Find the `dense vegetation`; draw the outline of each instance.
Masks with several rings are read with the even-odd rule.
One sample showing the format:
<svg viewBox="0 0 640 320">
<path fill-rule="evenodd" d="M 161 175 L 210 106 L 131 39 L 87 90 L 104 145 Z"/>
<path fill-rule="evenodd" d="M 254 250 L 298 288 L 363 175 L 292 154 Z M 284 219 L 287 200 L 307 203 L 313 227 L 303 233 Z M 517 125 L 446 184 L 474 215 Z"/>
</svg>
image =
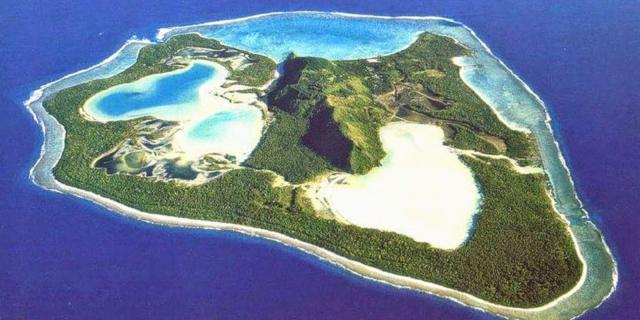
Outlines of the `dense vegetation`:
<svg viewBox="0 0 640 320">
<path fill-rule="evenodd" d="M 375 95 L 394 91 L 401 102 L 403 96 L 413 97 L 410 102 L 401 106 L 423 114 L 430 118 L 465 127 L 475 133 L 495 137 L 503 140 L 507 146 L 506 155 L 515 158 L 527 158 L 532 155 L 534 147 L 529 137 L 524 133 L 512 130 L 499 120 L 492 109 L 477 96 L 470 88 L 465 85 L 459 75 L 459 68 L 451 62 L 451 58 L 472 53 L 449 38 L 423 33 L 415 43 L 408 48 L 396 54 L 379 58 L 379 63 L 367 63 L 362 60 L 343 62 L 346 68 L 359 75 L 363 82 Z"/>
<path fill-rule="evenodd" d="M 91 81 L 62 91 L 45 101 L 45 107 L 66 129 L 64 154 L 53 172 L 57 179 L 66 184 L 94 192 L 143 211 L 189 218 L 220 221 L 253 226 L 276 231 L 322 247 L 341 255 L 387 271 L 429 281 L 469 293 L 489 301 L 509 306 L 530 307 L 546 303 L 567 291 L 578 281 L 582 268 L 570 238 L 546 194 L 546 176 L 516 174 L 505 161 L 464 159 L 474 173 L 485 197 L 472 237 L 461 248 L 451 251 L 440 250 L 398 234 L 361 228 L 318 217 L 298 189 L 290 186 L 272 187 L 274 174 L 250 169 L 237 169 L 198 187 L 185 187 L 175 182 L 160 182 L 138 176 L 108 175 L 104 170 L 92 168 L 91 162 L 130 135 L 139 120 L 101 124 L 88 121 L 80 116 L 79 109 L 90 96 L 113 85 L 133 81 L 149 74 L 171 70 L 164 62 L 175 51 L 188 46 L 222 48 L 218 42 L 187 34 L 143 49 L 136 64 L 112 78 Z M 290 181 L 302 181 L 332 167 L 363 173 L 383 157 L 376 129 L 393 114 L 405 93 L 412 95 L 405 106 L 444 126 L 455 125 L 451 132 L 455 146 L 474 148 L 487 153 L 503 152 L 482 137 L 490 136 L 504 139 L 510 156 L 526 158 L 533 150 L 527 137 L 504 126 L 484 103 L 458 79 L 457 70 L 447 59 L 467 52 L 449 39 L 425 34 L 410 48 L 372 63 L 364 61 L 333 62 L 321 59 L 291 57 L 285 66 L 284 76 L 268 97 L 276 118 L 250 162 L 253 166 L 270 168 L 281 173 Z M 274 62 L 252 54 L 254 73 L 248 71 L 238 80 L 253 84 L 267 82 Z M 330 148 L 314 142 L 310 134 L 341 136 L 345 148 L 332 155 Z M 433 100 L 420 100 L 420 93 L 428 94 Z M 390 92 L 396 96 L 386 100 L 379 97 Z"/>
<path fill-rule="evenodd" d="M 276 119 L 271 125 L 265 136 L 264 142 L 255 151 L 247 163 L 254 167 L 276 171 L 292 182 L 303 182 L 331 168 L 357 173 L 365 173 L 379 164 L 384 155 L 377 131 L 391 115 L 374 100 L 367 87 L 361 84 L 358 78 L 343 70 L 338 63 L 318 58 L 303 58 L 290 56 L 285 63 L 283 75 L 268 96 L 269 105 Z"/>
<path fill-rule="evenodd" d="M 475 150 L 487 154 L 500 154 L 500 149 L 493 144 L 483 139 L 472 131 L 463 127 L 455 125 L 448 125 L 445 129 L 448 137 L 447 144 L 456 148 L 466 150 L 464 149 Z"/>
<path fill-rule="evenodd" d="M 294 183 L 298 183 L 306 181 L 320 173 L 324 172 L 333 168 L 331 164 L 313 151 L 303 144 L 297 142 L 304 136 L 307 131 L 307 123 L 296 117 L 285 112 L 275 111 L 273 115 L 275 120 L 269 126 L 267 132 L 260 143 L 245 164 L 251 167 L 257 168 L 268 169 L 279 173 L 288 181 Z"/>
<path fill-rule="evenodd" d="M 516 159 L 529 159 L 533 153 L 534 146 L 526 134 L 512 130 L 502 123 L 495 114 L 459 77 L 459 68 L 451 63 L 451 58 L 470 53 L 450 39 L 424 33 L 414 45 L 396 54 L 372 60 L 332 61 L 320 58 L 291 56 L 284 62 L 283 75 L 268 96 L 269 105 L 276 119 L 267 132 L 264 141 L 255 151 L 247 164 L 256 168 L 273 170 L 294 183 L 306 181 L 330 169 L 362 174 L 377 166 L 385 154 L 376 132 L 395 114 L 411 112 L 421 115 L 417 121 L 436 123 L 446 129 L 448 145 L 463 149 L 471 149 L 490 154 L 504 153 Z"/>
</svg>

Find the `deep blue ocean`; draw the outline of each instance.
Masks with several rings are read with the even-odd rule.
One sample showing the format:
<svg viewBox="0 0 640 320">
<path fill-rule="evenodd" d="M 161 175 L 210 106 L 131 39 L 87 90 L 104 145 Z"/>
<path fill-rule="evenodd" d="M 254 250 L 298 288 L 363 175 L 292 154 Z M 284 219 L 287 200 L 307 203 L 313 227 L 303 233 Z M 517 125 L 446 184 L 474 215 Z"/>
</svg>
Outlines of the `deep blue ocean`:
<svg viewBox="0 0 640 320">
<path fill-rule="evenodd" d="M 545 101 L 553 119 L 554 129 L 575 180 L 579 196 L 606 237 L 618 263 L 620 280 L 616 292 L 603 306 L 584 315 L 585 319 L 640 319 L 640 232 L 640 16 L 640 1 L 620 1 L 418 1 L 250 1 L 137 1 L 133 0 L 61 1 L 32 1 L 0 0 L 0 147 L 0 319 L 143 319 L 471 319 L 491 316 L 439 298 L 362 279 L 311 256 L 272 242 L 231 233 L 165 227 L 134 221 L 77 198 L 43 190 L 29 181 L 28 172 L 38 157 L 43 134 L 22 103 L 34 89 L 63 75 L 91 66 L 109 56 L 132 36 L 154 38 L 157 28 L 232 18 L 274 11 L 301 10 L 337 11 L 384 15 L 438 15 L 458 20 L 475 30 L 479 37 Z"/>
</svg>

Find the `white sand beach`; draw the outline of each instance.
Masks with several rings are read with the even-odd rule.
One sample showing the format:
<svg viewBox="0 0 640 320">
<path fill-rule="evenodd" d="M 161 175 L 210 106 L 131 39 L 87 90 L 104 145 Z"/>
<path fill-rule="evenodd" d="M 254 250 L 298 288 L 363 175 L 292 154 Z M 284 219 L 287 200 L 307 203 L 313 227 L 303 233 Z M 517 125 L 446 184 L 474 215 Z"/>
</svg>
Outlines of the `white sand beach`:
<svg viewBox="0 0 640 320">
<path fill-rule="evenodd" d="M 433 125 L 398 122 L 387 125 L 380 130 L 380 137 L 387 155 L 382 161 L 382 165 L 361 176 L 346 174 L 335 175 L 321 187 L 317 194 L 341 220 L 363 227 L 395 232 L 442 249 L 454 249 L 465 243 L 481 198 L 470 169 L 447 147 L 443 145 L 444 134 L 441 128 Z"/>
</svg>

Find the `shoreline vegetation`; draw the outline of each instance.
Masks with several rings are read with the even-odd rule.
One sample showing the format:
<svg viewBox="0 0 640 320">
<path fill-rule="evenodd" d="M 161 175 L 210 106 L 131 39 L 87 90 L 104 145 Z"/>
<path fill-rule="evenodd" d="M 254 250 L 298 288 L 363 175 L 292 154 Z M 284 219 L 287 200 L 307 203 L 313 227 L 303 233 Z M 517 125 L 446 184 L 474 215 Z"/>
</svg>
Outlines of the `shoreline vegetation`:
<svg viewBox="0 0 640 320">
<path fill-rule="evenodd" d="M 496 118 L 492 110 L 463 83 L 451 58 L 470 53 L 450 39 L 425 33 L 410 47 L 396 54 L 380 58 L 374 63 L 365 60 L 339 61 L 291 56 L 285 63 L 283 75 L 267 94 L 268 105 L 275 119 L 268 128 L 262 141 L 246 163 L 249 168 L 233 170 L 201 186 L 186 188 L 177 183 L 152 181 L 140 176 L 110 175 L 90 165 L 94 159 L 127 137 L 140 120 L 97 123 L 84 120 L 77 111 L 90 96 L 111 86 L 136 80 L 144 76 L 173 70 L 163 62 L 180 49 L 191 47 L 219 49 L 225 47 L 218 42 L 191 34 L 176 36 L 163 43 L 143 48 L 135 64 L 120 74 L 106 79 L 95 80 L 58 92 L 44 102 L 44 106 L 66 129 L 64 153 L 52 173 L 60 183 L 100 195 L 137 210 L 184 218 L 238 224 L 274 231 L 326 249 L 339 255 L 388 272 L 423 280 L 464 292 L 493 303 L 510 307 L 533 308 L 547 304 L 573 288 L 580 279 L 582 267 L 570 235 L 547 195 L 547 180 L 543 174 L 517 174 L 508 162 L 490 158 L 478 159 L 460 156 L 471 169 L 483 190 L 484 202 L 473 233 L 467 243 L 453 251 L 440 250 L 398 234 L 356 227 L 318 216 L 296 185 L 274 184 L 274 171 L 291 182 L 300 183 L 329 170 L 339 169 L 358 174 L 377 166 L 384 155 L 376 131 L 403 110 L 417 117 L 414 121 L 437 124 L 445 130 L 450 146 L 512 157 L 519 162 L 532 162 L 534 146 L 530 137 L 510 129 Z M 230 74 L 239 82 L 257 87 L 270 81 L 276 65 L 269 58 L 250 54 L 257 61 L 250 71 Z M 336 138 L 343 147 L 330 149 L 318 142 L 318 137 Z"/>
</svg>

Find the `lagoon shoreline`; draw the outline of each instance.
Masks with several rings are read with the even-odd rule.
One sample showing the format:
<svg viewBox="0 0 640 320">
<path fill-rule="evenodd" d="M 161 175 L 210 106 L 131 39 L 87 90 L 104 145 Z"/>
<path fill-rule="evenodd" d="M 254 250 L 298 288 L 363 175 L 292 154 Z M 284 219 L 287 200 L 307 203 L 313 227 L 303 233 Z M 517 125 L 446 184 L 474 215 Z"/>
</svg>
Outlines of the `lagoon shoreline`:
<svg viewBox="0 0 640 320">
<path fill-rule="evenodd" d="M 553 301 L 540 307 L 524 309 L 500 306 L 477 298 L 469 294 L 424 281 L 392 274 L 340 256 L 320 247 L 274 232 L 262 229 L 233 224 L 179 218 L 143 212 L 90 192 L 62 184 L 55 179 L 52 172 L 64 149 L 65 129 L 43 108 L 42 103 L 49 95 L 44 91 L 58 81 L 54 81 L 35 91 L 30 99 L 25 104 L 41 127 L 44 135 L 44 141 L 40 156 L 30 173 L 30 177 L 34 183 L 48 190 L 70 194 L 93 202 L 110 210 L 123 215 L 147 222 L 177 227 L 200 228 L 232 231 L 275 241 L 295 248 L 339 266 L 360 276 L 392 285 L 414 289 L 446 298 L 480 310 L 507 317 L 528 318 L 553 318 L 576 317 L 596 305 L 570 315 L 554 311 L 561 303 L 581 289 L 585 283 L 589 267 L 583 256 L 583 251 L 576 236 L 570 227 L 568 228 L 584 267 L 579 283 L 571 290 Z M 97 66 L 109 63 L 124 47 L 115 54 Z M 81 71 L 62 78 L 63 79 L 84 72 Z M 615 281 L 613 286 L 607 297 L 615 290 Z M 428 19 L 438 19 L 433 16 Z M 564 214 L 560 214 L 566 221 Z"/>
</svg>

